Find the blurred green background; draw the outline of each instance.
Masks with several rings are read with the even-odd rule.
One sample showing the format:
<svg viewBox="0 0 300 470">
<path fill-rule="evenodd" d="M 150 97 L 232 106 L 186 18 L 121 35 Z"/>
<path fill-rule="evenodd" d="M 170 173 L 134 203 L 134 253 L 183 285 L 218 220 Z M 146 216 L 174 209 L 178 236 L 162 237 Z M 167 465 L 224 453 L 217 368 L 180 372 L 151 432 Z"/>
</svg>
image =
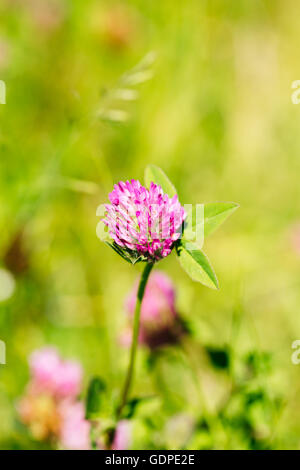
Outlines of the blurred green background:
<svg viewBox="0 0 300 470">
<path fill-rule="evenodd" d="M 118 393 L 129 358 L 119 339 L 126 322 L 123 303 L 140 270 L 132 267 L 101 243 L 96 236 L 96 208 L 106 200 L 114 182 L 134 178 L 142 180 L 145 166 L 150 163 L 160 165 L 177 187 L 182 204 L 233 200 L 242 206 L 204 246 L 215 268 L 222 288 L 217 293 L 189 280 L 172 255 L 159 264 L 176 285 L 178 309 L 191 329 L 187 347 L 202 384 L 201 400 L 191 370 L 180 348 L 170 348 L 153 358 L 146 349 L 139 352 L 133 395 L 153 392 L 158 399 L 140 407 L 133 421 L 133 448 L 226 448 L 231 449 L 300 448 L 300 367 L 291 363 L 292 342 L 300 338 L 300 248 L 293 243 L 299 222 L 300 106 L 291 104 L 292 82 L 300 78 L 299 45 L 299 5 L 297 0 L 189 0 L 166 0 L 159 2 L 144 0 L 0 0 L 0 77 L 7 85 L 6 105 L 0 105 L 0 268 L 0 339 L 6 342 L 8 364 L 0 366 L 0 448 L 38 448 L 17 421 L 16 404 L 28 380 L 28 354 L 47 343 L 56 345 L 64 357 L 77 357 L 85 369 L 85 386 L 93 373 L 103 376 L 113 393 Z M 118 91 L 125 88 L 132 91 L 124 95 Z"/>
</svg>

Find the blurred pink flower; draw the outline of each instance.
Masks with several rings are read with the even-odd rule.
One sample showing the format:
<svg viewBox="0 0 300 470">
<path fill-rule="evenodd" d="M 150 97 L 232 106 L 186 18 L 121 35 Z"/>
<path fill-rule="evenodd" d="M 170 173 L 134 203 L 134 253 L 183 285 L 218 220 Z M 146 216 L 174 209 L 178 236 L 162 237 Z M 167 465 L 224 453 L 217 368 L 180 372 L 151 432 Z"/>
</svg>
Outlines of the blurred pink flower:
<svg viewBox="0 0 300 470">
<path fill-rule="evenodd" d="M 63 448 L 69 450 L 88 450 L 91 448 L 90 443 L 90 434 L 91 426 L 90 422 L 85 419 L 85 411 L 84 404 L 81 402 L 66 401 L 61 403 L 60 410 L 62 422 L 60 433 L 60 442 Z"/>
<path fill-rule="evenodd" d="M 171 280 L 163 272 L 155 271 L 150 277 L 147 285 L 142 303 L 141 312 L 139 342 L 145 344 L 153 348 L 164 344 L 176 342 L 185 330 L 176 310 L 175 303 L 175 289 Z M 133 319 L 137 293 L 137 283 L 126 301 L 126 309 L 129 314 L 131 319 Z M 123 338 L 123 343 L 125 344 L 130 342 L 129 336 L 126 332 Z"/>
<path fill-rule="evenodd" d="M 62 360 L 55 348 L 47 347 L 36 351 L 30 356 L 30 366 L 33 383 L 42 390 L 46 390 L 60 398 L 70 397 L 74 397 L 78 395 L 80 391 L 82 379 L 82 369 L 79 363 L 75 361 L 66 360 Z"/>
<path fill-rule="evenodd" d="M 127 419 L 119 421 L 115 430 L 114 431 L 113 437 L 109 436 L 112 440 L 111 444 L 108 444 L 103 437 L 97 440 L 97 448 L 101 450 L 128 450 L 130 445 L 131 438 L 130 423 Z"/>
<path fill-rule="evenodd" d="M 91 11 L 91 18 L 90 22 L 92 33 L 102 41 L 104 41 L 108 46 L 120 51 L 130 46 L 138 39 L 139 27 L 139 18 L 134 10 L 130 8 L 122 2 L 113 3 L 113 5 L 109 5 L 108 8 L 103 9 L 103 5 L 95 3 L 94 7 Z"/>
<path fill-rule="evenodd" d="M 66 5 L 64 1 L 60 0 L 27 0 L 26 8 L 31 19 L 33 19 L 35 25 L 38 29 L 40 33 L 45 34 L 51 34 L 58 30 L 62 25 L 66 15 Z"/>
<path fill-rule="evenodd" d="M 29 360 L 30 366 L 31 378 L 26 388 L 26 392 L 19 402 L 17 406 L 21 421 L 30 429 L 31 433 L 35 439 L 58 443 L 62 427 L 65 426 L 64 421 L 66 417 L 66 412 L 62 413 L 71 403 L 74 408 L 74 414 L 76 411 L 75 403 L 79 407 L 84 406 L 75 400 L 80 391 L 82 378 L 82 369 L 79 363 L 75 361 L 64 361 L 60 356 L 55 348 L 51 347 L 45 347 L 32 353 Z"/>
<path fill-rule="evenodd" d="M 112 450 L 126 450 L 129 448 L 130 442 L 130 426 L 129 421 L 125 420 L 121 420 L 118 424 L 118 425 L 116 429 L 114 439 L 112 445 Z"/>
</svg>

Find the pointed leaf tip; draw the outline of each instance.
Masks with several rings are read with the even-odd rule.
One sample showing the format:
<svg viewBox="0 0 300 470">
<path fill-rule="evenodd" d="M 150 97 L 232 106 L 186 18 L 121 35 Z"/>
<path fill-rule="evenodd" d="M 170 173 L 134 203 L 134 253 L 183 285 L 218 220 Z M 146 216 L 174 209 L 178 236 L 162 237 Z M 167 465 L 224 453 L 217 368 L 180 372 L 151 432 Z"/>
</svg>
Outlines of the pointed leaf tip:
<svg viewBox="0 0 300 470">
<path fill-rule="evenodd" d="M 204 232 L 205 236 L 212 234 L 225 220 L 239 208 L 239 204 L 232 202 L 217 202 L 213 203 L 208 203 L 204 205 Z"/>
<path fill-rule="evenodd" d="M 175 187 L 171 182 L 162 169 L 155 165 L 151 165 L 146 166 L 145 172 L 145 176 L 144 176 L 146 187 L 150 187 L 151 182 L 152 182 L 158 185 L 163 189 L 164 193 L 168 194 L 168 196 L 172 198 L 173 196 L 177 194 L 176 188 Z"/>
<path fill-rule="evenodd" d="M 218 280 L 214 271 L 207 257 L 203 251 L 199 249 L 194 243 L 188 242 L 182 240 L 182 241 L 177 250 L 177 253 L 179 257 L 179 261 L 182 267 L 193 280 L 213 289 L 219 289 L 219 285 Z"/>
</svg>

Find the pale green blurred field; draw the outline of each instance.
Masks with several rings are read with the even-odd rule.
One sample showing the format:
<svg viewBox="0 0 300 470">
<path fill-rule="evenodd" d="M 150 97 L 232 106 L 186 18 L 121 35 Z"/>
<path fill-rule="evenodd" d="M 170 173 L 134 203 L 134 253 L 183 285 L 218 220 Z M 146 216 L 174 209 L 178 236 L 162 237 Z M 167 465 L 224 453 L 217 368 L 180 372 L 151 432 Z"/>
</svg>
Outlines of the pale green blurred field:
<svg viewBox="0 0 300 470">
<path fill-rule="evenodd" d="M 215 431 L 202 429 L 200 424 L 203 413 L 191 374 L 177 349 L 161 359 L 150 373 L 146 350 L 140 352 L 133 394 L 157 393 L 157 401 L 141 410 L 134 420 L 134 448 L 300 448 L 300 366 L 291 364 L 292 342 L 300 337 L 300 258 L 291 241 L 294 228 L 299 222 L 300 106 L 291 104 L 292 82 L 300 78 L 299 45 L 299 5 L 297 0 L 227 0 L 101 1 L 0 0 L 0 78 L 7 86 L 6 105 L 0 105 L 0 266 L 10 270 L 17 281 L 13 297 L 0 303 L 0 339 L 7 343 L 7 365 L 0 365 L 0 448 L 37 448 L 17 421 L 15 405 L 28 380 L 27 357 L 34 348 L 54 343 L 65 357 L 77 357 L 84 365 L 86 385 L 92 374 L 100 374 L 117 394 L 129 359 L 118 339 L 125 325 L 124 300 L 140 270 L 126 263 L 99 241 L 96 235 L 96 211 L 116 181 L 134 178 L 142 180 L 145 166 L 151 162 L 162 167 L 177 187 L 182 203 L 236 201 L 241 208 L 204 245 L 218 275 L 221 289 L 215 292 L 189 280 L 172 255 L 160 263 L 160 268 L 170 275 L 176 285 L 178 309 L 193 331 L 189 344 L 212 415 Z M 237 418 L 227 425 L 218 410 L 233 392 L 240 363 L 250 351 L 263 361 L 262 371 L 247 385 L 266 394 L 254 410 L 232 405 Z M 144 83 L 129 85 L 138 94 L 137 101 L 125 101 L 113 95 L 135 66 L 155 53 L 156 61 L 145 66 Z M 196 418 L 195 433 L 188 443 L 173 433 L 169 420 Z M 231 351 L 231 368 L 216 369 L 204 351 L 208 346 Z M 124 122 L 111 121 L 111 110 L 117 110 Z M 270 354 L 270 366 L 265 368 L 265 353 Z M 155 424 L 149 421 L 155 413 Z"/>
</svg>

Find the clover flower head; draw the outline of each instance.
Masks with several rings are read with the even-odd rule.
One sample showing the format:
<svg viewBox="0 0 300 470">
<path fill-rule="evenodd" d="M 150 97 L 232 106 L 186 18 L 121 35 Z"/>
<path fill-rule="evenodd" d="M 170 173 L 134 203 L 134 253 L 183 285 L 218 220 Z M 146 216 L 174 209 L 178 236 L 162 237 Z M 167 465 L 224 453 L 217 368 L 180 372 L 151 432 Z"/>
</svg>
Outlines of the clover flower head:
<svg viewBox="0 0 300 470">
<path fill-rule="evenodd" d="M 176 195 L 171 198 L 163 192 L 161 187 L 152 182 L 149 189 L 145 188 L 139 181 L 135 180 L 120 182 L 114 186 L 114 190 L 108 195 L 111 203 L 105 206 L 107 211 L 103 222 L 108 228 L 108 232 L 114 242 L 114 246 L 119 253 L 124 257 L 131 260 L 140 260 L 153 262 L 162 259 L 170 254 L 175 243 L 180 237 L 182 224 L 185 217 L 185 213 L 184 209 L 180 204 Z"/>
</svg>

